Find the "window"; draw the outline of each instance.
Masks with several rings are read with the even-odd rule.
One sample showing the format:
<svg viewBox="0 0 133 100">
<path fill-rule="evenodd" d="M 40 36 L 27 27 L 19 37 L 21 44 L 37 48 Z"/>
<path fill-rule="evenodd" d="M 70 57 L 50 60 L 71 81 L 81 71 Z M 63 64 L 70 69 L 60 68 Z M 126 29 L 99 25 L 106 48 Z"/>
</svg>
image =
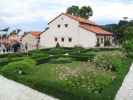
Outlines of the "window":
<svg viewBox="0 0 133 100">
<path fill-rule="evenodd" d="M 62 26 L 60 24 L 56 26 L 59 28 Z"/>
<path fill-rule="evenodd" d="M 66 29 L 68 26 L 68 24 L 65 24 Z"/>
<path fill-rule="evenodd" d="M 55 42 L 59 41 L 58 40 L 56 36 L 55 38 Z"/>
<path fill-rule="evenodd" d="M 95 46 L 99 47 L 100 45 L 100 40 L 101 39 L 97 38 L 97 45 Z"/>
<path fill-rule="evenodd" d="M 103 43 L 103 40 L 105 39 L 101 38 L 101 43 Z"/>
<path fill-rule="evenodd" d="M 68 42 L 72 42 L 72 38 L 67 39 L 70 41 Z"/>
<path fill-rule="evenodd" d="M 111 40 L 110 36 L 109 38 L 108 36 L 108 40 Z"/>
<path fill-rule="evenodd" d="M 97 42 L 99 43 L 99 38 L 97 38 Z"/>
<path fill-rule="evenodd" d="M 64 42 L 64 38 L 61 38 L 61 41 Z"/>
</svg>

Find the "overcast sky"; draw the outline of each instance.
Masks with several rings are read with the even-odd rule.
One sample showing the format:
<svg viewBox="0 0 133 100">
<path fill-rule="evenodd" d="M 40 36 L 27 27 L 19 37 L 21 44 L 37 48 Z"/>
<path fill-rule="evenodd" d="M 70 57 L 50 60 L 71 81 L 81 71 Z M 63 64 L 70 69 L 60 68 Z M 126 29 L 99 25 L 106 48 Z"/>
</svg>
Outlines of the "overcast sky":
<svg viewBox="0 0 133 100">
<path fill-rule="evenodd" d="M 18 28 L 22 29 L 26 31 L 35 30 L 39 31 L 43 30 L 46 26 L 49 20 L 50 20 L 55 17 L 62 12 L 66 12 L 65 11 L 69 6 L 76 5 L 82 6 L 85 5 L 89 5 L 92 7 L 94 14 L 92 18 L 90 19 L 92 20 L 99 24 L 103 24 L 116 23 L 121 19 L 124 17 L 129 17 L 131 20 L 133 17 L 133 0 L 0 0 L 0 28 L 8 27 L 8 26 L 12 28 Z"/>
</svg>

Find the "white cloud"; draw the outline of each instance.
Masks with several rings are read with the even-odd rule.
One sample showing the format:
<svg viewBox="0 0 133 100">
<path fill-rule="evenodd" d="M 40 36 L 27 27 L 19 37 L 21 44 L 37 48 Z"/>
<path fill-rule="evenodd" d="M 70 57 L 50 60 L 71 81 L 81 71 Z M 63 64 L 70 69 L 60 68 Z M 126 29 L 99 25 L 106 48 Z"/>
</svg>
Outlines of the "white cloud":
<svg viewBox="0 0 133 100">
<path fill-rule="evenodd" d="M 132 12 L 133 6 L 133 2 L 131 2 L 123 0 L 84 0 L 0 0 L 0 20 L 10 25 L 15 25 L 23 23 L 30 23 L 35 22 L 35 21 L 40 19 L 40 21 L 38 23 L 42 22 L 41 20 L 46 21 L 47 21 L 58 15 L 59 13 L 64 12 L 65 12 L 66 8 L 72 5 L 78 5 L 80 6 L 85 5 L 89 5 L 93 8 L 94 14 L 94 15 L 91 19 L 96 21 L 100 23 L 114 22 L 117 21 L 123 17 L 128 16 L 126 17 L 133 18 L 133 14 Z"/>
<path fill-rule="evenodd" d="M 103 19 L 101 20 L 107 19 L 113 21 L 117 21 L 123 18 L 124 17 L 129 17 L 131 20 L 133 17 L 133 12 L 132 14 L 133 4 L 128 4 L 120 3 L 116 2 L 118 3 L 113 3 L 102 6 L 96 7 L 94 9 L 94 15 L 93 19 L 98 20 Z"/>
</svg>

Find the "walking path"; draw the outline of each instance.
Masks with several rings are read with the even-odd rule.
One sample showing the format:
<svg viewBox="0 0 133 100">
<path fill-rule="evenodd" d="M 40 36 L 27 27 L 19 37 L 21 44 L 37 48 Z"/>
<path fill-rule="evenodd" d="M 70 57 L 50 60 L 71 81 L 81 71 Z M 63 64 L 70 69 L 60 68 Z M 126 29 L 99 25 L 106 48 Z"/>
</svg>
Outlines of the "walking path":
<svg viewBox="0 0 133 100">
<path fill-rule="evenodd" d="M 122 85 L 117 94 L 115 100 L 133 100 L 133 63 L 129 71 L 124 80 Z"/>
<path fill-rule="evenodd" d="M 43 94 L 32 89 L 28 87 L 23 85 L 11 80 L 9 80 L 2 76 L 0 76 L 0 100 L 59 100 L 57 99 L 56 99 L 47 95 Z"/>
</svg>

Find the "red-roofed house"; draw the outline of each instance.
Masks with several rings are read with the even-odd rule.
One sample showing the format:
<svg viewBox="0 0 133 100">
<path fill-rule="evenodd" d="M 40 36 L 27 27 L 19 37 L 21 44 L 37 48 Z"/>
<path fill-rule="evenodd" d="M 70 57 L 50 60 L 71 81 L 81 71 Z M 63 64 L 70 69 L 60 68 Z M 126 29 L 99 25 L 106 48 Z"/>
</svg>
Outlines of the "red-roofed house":
<svg viewBox="0 0 133 100">
<path fill-rule="evenodd" d="M 73 16 L 69 14 L 63 13 L 61 14 L 52 20 L 48 23 L 48 27 L 46 31 L 45 32 L 41 34 L 40 39 L 40 46 L 43 48 L 47 48 L 56 47 L 57 43 L 58 44 L 62 47 L 78 47 L 89 48 L 98 46 L 102 47 L 111 45 L 112 43 L 113 38 L 112 35 L 114 35 L 110 32 L 106 31 L 100 27 L 100 26 L 93 22 L 89 20 L 84 19 L 77 16 Z"/>
<path fill-rule="evenodd" d="M 41 32 L 25 32 L 25 33 L 21 39 L 23 46 L 29 50 L 33 50 L 38 48 L 40 37 Z"/>
</svg>

